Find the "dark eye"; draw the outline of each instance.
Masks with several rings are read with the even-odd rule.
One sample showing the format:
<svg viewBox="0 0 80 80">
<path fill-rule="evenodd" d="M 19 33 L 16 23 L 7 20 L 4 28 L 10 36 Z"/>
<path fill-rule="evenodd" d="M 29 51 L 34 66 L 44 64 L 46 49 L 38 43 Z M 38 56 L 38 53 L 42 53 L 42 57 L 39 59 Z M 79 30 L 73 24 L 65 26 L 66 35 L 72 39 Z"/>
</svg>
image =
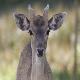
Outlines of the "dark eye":
<svg viewBox="0 0 80 80">
<path fill-rule="evenodd" d="M 46 34 L 49 35 L 50 30 L 47 30 Z"/>
<path fill-rule="evenodd" d="M 30 29 L 29 31 L 30 35 L 33 35 L 32 31 Z"/>
</svg>

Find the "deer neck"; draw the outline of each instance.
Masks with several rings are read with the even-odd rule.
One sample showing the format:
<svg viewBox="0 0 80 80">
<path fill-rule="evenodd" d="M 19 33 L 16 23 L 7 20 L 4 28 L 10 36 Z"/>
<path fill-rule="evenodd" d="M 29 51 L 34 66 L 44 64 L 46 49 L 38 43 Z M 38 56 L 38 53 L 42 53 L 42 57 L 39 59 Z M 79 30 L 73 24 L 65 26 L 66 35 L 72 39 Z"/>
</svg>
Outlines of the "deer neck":
<svg viewBox="0 0 80 80">
<path fill-rule="evenodd" d="M 31 80 L 44 80 L 44 68 L 46 58 L 44 53 L 43 57 L 38 57 L 37 55 L 37 51 L 36 51 L 34 43 L 31 43 L 32 51 L 32 67 Z"/>
</svg>

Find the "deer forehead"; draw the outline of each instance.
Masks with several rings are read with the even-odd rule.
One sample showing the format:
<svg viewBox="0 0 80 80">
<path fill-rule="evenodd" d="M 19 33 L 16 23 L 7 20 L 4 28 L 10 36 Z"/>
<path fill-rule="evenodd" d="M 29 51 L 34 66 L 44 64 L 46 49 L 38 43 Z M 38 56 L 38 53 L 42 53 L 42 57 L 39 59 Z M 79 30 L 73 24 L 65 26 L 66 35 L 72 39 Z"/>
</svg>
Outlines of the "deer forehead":
<svg viewBox="0 0 80 80">
<path fill-rule="evenodd" d="M 44 32 L 46 31 L 48 27 L 46 26 L 48 26 L 47 23 L 48 25 L 47 21 L 45 21 L 44 17 L 39 15 L 38 15 L 34 17 L 31 23 L 31 27 L 33 31 L 37 32 L 41 32 L 39 33 Z"/>
<path fill-rule="evenodd" d="M 38 16 L 34 18 L 36 19 L 33 20 L 33 24 L 36 26 L 44 26 L 45 24 L 44 18 L 42 16 Z"/>
</svg>

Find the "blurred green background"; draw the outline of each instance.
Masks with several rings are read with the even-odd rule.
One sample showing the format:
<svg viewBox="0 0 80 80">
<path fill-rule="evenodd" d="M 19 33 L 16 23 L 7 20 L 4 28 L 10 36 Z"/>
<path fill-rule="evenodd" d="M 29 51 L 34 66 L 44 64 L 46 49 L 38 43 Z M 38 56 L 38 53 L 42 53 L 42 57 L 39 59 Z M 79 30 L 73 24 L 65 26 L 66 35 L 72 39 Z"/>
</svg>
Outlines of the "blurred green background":
<svg viewBox="0 0 80 80">
<path fill-rule="evenodd" d="M 0 0 L 0 80 L 15 80 L 16 78 L 16 71 L 19 60 L 19 57 L 20 53 L 24 47 L 27 42 L 28 44 L 28 42 L 30 38 L 29 34 L 25 32 L 23 32 L 19 29 L 16 26 L 16 24 L 13 15 L 14 12 L 18 12 L 28 14 L 28 10 L 27 8 L 28 4 L 32 4 L 33 8 L 35 9 L 37 14 L 42 14 L 43 9 L 47 4 L 47 2 L 50 6 L 49 14 L 49 18 L 53 15 L 59 12 L 66 11 L 68 14 L 64 22 L 64 23 L 60 29 L 54 32 L 55 31 L 51 31 L 49 36 L 47 50 L 47 55 L 46 55 L 51 68 L 53 73 L 54 79 L 55 80 L 80 80 L 80 22 L 79 24 L 80 18 L 80 0 Z M 78 2 L 78 3 L 76 6 L 75 3 Z"/>
</svg>

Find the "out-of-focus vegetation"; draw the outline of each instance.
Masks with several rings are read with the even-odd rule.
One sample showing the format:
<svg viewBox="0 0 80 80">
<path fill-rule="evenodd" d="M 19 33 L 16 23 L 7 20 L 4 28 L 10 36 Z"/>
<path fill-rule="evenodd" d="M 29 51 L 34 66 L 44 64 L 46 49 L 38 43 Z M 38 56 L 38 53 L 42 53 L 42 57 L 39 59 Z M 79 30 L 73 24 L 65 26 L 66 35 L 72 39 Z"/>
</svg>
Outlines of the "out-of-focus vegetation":
<svg viewBox="0 0 80 80">
<path fill-rule="evenodd" d="M 75 10 L 74 6 L 70 8 L 65 8 L 65 6 L 60 4 L 60 5 L 58 4 L 55 9 L 53 6 L 52 9 L 49 10 L 49 18 L 54 14 L 59 12 L 66 11 L 68 14 L 64 22 L 64 23 L 60 29 L 56 31 L 51 31 L 49 36 L 47 48 L 46 54 L 47 52 L 47 58 L 53 72 L 54 80 L 71 80 L 73 71 L 74 57 L 74 48 L 75 32 L 74 34 L 75 26 Z M 19 6 L 13 9 L 12 7 L 11 10 L 6 12 L 4 11 L 0 17 L 0 80 L 15 80 L 16 75 L 16 71 L 19 59 L 19 54 L 23 48 L 28 42 L 30 38 L 30 37 L 27 32 L 22 32 L 21 30 L 16 27 L 16 24 L 13 16 L 14 10 L 21 13 L 25 13 L 27 16 L 27 8 L 24 6 Z M 77 54 L 77 63 L 78 67 L 77 71 L 77 76 L 78 80 L 80 80 L 80 48 L 80 31 L 78 37 Z M 36 10 L 37 14 L 42 14 L 42 7 L 38 5 L 38 3 L 34 5 L 34 7 Z M 6 6 L 8 2 L 10 3 L 17 1 L 15 5 L 17 5 L 17 4 L 19 0 L 2 0 L 2 4 L 3 3 L 5 2 Z M 53 0 L 56 3 L 59 0 Z M 20 0 L 22 3 L 22 1 L 25 2 L 25 0 Z M 51 0 L 47 0 L 50 2 L 53 1 Z M 47 3 L 46 1 L 45 5 Z M 80 29 L 79 27 L 78 31 Z M 69 1 L 65 0 L 68 2 Z M 9 6 L 8 7 L 10 10 Z M 26 0 L 28 1 L 30 0 Z M 78 13 L 80 14 L 80 12 Z M 78 16 L 80 17 L 80 15 Z M 71 1 L 73 0 L 70 0 Z M 70 3 L 71 5 L 71 2 Z"/>
</svg>

